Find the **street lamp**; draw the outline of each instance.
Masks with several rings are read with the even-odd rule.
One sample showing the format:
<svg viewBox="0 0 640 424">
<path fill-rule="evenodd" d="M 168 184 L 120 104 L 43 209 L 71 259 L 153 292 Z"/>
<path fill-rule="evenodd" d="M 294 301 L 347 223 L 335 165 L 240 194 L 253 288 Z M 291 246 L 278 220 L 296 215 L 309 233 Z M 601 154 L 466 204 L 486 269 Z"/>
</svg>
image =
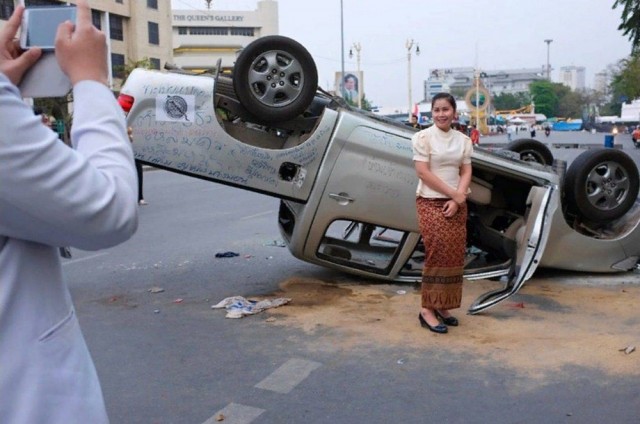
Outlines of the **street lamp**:
<svg viewBox="0 0 640 424">
<path fill-rule="evenodd" d="M 341 82 L 344 82 L 345 71 L 344 67 L 345 63 L 344 54 L 344 17 L 343 4 L 343 0 L 341 0 L 340 3 L 340 21 L 341 29 L 340 27 L 341 37 L 341 73 L 340 78 Z"/>
<path fill-rule="evenodd" d="M 419 45 L 412 39 L 407 39 L 406 43 L 405 45 L 407 49 L 408 67 L 408 93 L 409 111 L 408 116 L 411 121 L 412 109 L 413 106 L 412 101 L 412 87 L 411 64 L 411 51 L 415 43 L 416 44 L 415 52 L 418 56 L 420 53 Z"/>
<path fill-rule="evenodd" d="M 362 80 L 360 70 L 360 58 L 361 44 L 358 42 L 352 44 L 352 46 L 349 52 L 349 58 L 353 58 L 353 50 L 357 51 L 356 52 L 357 70 L 358 82 L 359 84 L 357 88 L 358 98 L 358 108 L 362 109 L 362 89 L 363 91 Z"/>
<path fill-rule="evenodd" d="M 551 39 L 545 39 L 544 41 L 547 45 L 547 80 L 550 81 L 550 70 L 551 70 L 549 58 L 550 58 L 550 45 L 553 40 Z"/>
</svg>

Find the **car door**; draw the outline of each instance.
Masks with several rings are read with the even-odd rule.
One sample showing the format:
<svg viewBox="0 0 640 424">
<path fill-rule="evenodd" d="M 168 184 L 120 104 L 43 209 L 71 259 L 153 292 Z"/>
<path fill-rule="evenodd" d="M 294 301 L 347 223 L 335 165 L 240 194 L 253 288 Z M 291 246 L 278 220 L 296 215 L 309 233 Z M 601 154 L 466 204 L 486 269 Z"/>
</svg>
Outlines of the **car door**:
<svg viewBox="0 0 640 424">
<path fill-rule="evenodd" d="M 346 268 L 366 274 L 395 278 L 403 261 L 398 260 L 405 245 L 412 244 L 410 251 L 417 242 L 417 220 L 415 202 L 415 191 L 417 180 L 412 160 L 411 133 L 380 124 L 380 128 L 346 114 L 342 121 L 334 143 L 340 143 L 342 146 L 323 188 L 317 187 L 317 209 L 310 227 L 304 250 L 306 257 L 313 257 L 317 263 L 325 263 L 335 268 Z"/>
<path fill-rule="evenodd" d="M 539 263 L 548 239 L 553 214 L 558 206 L 558 198 L 557 187 L 553 185 L 533 186 L 530 191 L 527 200 L 528 209 L 524 223 L 517 233 L 516 237 L 517 249 L 516 256 L 504 287 L 500 289 L 490 291 L 480 296 L 474 301 L 469 309 L 469 314 L 475 314 L 493 306 L 515 294 L 533 274 Z M 467 275 L 466 278 L 471 280 L 482 278 L 482 276 Z"/>
</svg>

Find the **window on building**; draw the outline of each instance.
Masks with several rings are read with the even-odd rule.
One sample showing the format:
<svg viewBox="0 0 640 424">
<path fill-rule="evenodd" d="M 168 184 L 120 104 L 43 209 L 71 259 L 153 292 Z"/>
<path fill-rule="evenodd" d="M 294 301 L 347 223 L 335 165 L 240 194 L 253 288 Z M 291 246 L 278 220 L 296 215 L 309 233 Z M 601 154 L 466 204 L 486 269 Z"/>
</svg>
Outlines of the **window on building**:
<svg viewBox="0 0 640 424">
<path fill-rule="evenodd" d="M 112 76 L 115 78 L 123 78 L 125 69 L 125 57 L 123 54 L 111 53 L 112 71 Z"/>
<path fill-rule="evenodd" d="M 223 36 L 229 35 L 230 28 L 222 27 L 190 27 L 190 34 L 195 35 L 225 35 Z"/>
<path fill-rule="evenodd" d="M 60 2 L 55 0 L 27 0 L 24 2 L 26 7 L 35 6 L 60 6 Z"/>
<path fill-rule="evenodd" d="M 187 35 L 187 32 L 188 28 L 186 27 L 178 27 L 178 34 L 181 35 Z"/>
<path fill-rule="evenodd" d="M 189 34 L 192 35 L 229 35 L 229 28 L 219 27 L 188 27 Z"/>
<path fill-rule="evenodd" d="M 149 42 L 150 44 L 159 45 L 159 27 L 158 23 L 152 22 L 148 22 L 148 34 Z"/>
<path fill-rule="evenodd" d="M 157 0 L 147 0 L 147 7 L 153 9 L 158 9 Z"/>
<path fill-rule="evenodd" d="M 101 30 L 101 15 L 100 11 L 96 10 L 93 10 L 91 11 L 92 15 L 92 22 L 93 24 L 96 28 Z"/>
<path fill-rule="evenodd" d="M 116 3 L 123 4 L 123 0 L 115 0 Z"/>
<path fill-rule="evenodd" d="M 231 27 L 231 35 L 234 36 L 249 36 L 253 37 L 254 35 L 254 28 L 253 28 L 252 28 L 233 27 L 232 29 Z"/>
<path fill-rule="evenodd" d="M 159 71 L 161 63 L 160 60 L 161 59 L 156 58 L 150 58 L 149 60 L 151 67 L 151 69 L 158 69 Z"/>
<path fill-rule="evenodd" d="M 113 14 L 109 14 L 110 38 L 113 40 L 124 40 L 123 25 L 123 20 L 122 16 L 117 15 Z"/>
<path fill-rule="evenodd" d="M 13 0 L 0 0 L 0 19 L 8 20 L 14 11 L 14 4 Z"/>
</svg>

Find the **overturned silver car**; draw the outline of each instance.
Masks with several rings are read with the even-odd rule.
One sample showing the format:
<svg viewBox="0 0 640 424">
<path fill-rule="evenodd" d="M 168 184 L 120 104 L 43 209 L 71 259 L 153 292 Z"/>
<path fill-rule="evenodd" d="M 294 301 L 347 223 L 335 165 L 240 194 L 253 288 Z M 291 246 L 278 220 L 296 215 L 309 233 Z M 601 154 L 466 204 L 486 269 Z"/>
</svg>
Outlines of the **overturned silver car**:
<svg viewBox="0 0 640 424">
<path fill-rule="evenodd" d="M 278 225 L 291 253 L 302 260 L 366 277 L 399 281 L 420 281 L 424 254 L 416 218 L 415 191 L 417 181 L 412 160 L 411 137 L 415 130 L 401 123 L 351 107 L 339 99 L 317 88 L 317 72 L 311 55 L 296 41 L 280 36 L 259 38 L 240 53 L 232 75 L 208 74 L 195 75 L 179 71 L 134 70 L 123 86 L 119 100 L 128 113 L 128 123 L 133 129 L 135 156 L 139 161 L 167 170 L 281 198 Z M 494 278 L 505 282 L 505 286 L 479 297 L 470 307 L 470 313 L 478 313 L 517 292 L 539 266 L 590 272 L 632 271 L 640 259 L 640 208 L 637 202 L 639 183 L 637 166 L 624 152 L 614 149 L 587 150 L 575 159 L 567 171 L 562 167 L 554 167 L 551 152 L 536 140 L 517 140 L 499 152 L 476 148 L 472 156 L 473 176 L 469 201 L 467 258 L 464 274 L 468 280 Z"/>
</svg>

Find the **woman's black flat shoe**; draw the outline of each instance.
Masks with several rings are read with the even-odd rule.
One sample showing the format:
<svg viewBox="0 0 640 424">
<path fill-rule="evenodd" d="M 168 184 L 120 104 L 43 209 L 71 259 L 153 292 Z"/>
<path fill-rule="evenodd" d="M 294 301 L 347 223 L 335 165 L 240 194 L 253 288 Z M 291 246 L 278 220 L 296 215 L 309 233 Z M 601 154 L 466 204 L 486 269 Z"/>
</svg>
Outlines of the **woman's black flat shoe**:
<svg viewBox="0 0 640 424">
<path fill-rule="evenodd" d="M 437 326 L 433 326 L 429 325 L 422 315 L 423 314 L 419 313 L 419 319 L 420 323 L 423 328 L 427 328 L 431 331 L 436 333 L 443 334 L 448 332 L 448 330 L 446 326 L 442 324 L 438 324 Z"/>
<path fill-rule="evenodd" d="M 451 326 L 457 326 L 460 324 L 459 323 L 458 319 L 452 316 L 446 318 L 442 316 L 440 312 L 436 310 L 435 313 L 438 318 L 442 319 L 442 320 L 446 325 Z"/>
</svg>

